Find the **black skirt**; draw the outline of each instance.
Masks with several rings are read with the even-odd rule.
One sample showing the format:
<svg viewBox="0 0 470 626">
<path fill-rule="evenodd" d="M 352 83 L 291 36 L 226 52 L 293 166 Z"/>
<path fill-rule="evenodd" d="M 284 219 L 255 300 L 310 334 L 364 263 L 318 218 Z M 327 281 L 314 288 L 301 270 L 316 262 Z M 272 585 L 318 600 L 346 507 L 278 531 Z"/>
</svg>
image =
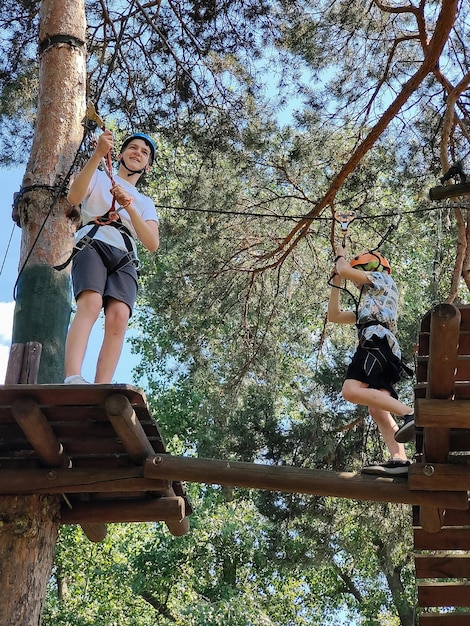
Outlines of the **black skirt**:
<svg viewBox="0 0 470 626">
<path fill-rule="evenodd" d="M 388 390 L 392 396 L 397 399 L 398 395 L 394 387 L 395 384 L 400 380 L 402 368 L 400 359 L 394 355 L 386 338 L 381 338 L 374 335 L 372 338 L 361 342 L 352 358 L 351 362 L 347 370 L 346 379 L 353 379 L 366 383 L 371 388 Z"/>
</svg>

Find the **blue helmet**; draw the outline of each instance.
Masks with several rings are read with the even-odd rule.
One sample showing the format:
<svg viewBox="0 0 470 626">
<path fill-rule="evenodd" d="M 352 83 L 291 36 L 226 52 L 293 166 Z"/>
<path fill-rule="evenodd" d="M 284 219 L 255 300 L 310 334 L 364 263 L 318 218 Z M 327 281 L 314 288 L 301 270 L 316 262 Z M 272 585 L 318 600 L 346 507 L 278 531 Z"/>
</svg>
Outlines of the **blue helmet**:
<svg viewBox="0 0 470 626">
<path fill-rule="evenodd" d="M 137 132 L 127 137 L 123 142 L 121 148 L 121 154 L 125 150 L 126 146 L 134 139 L 141 139 L 147 144 L 151 151 L 150 160 L 149 164 L 151 165 L 155 159 L 156 151 L 156 146 L 154 142 L 150 136 L 144 133 Z"/>
</svg>

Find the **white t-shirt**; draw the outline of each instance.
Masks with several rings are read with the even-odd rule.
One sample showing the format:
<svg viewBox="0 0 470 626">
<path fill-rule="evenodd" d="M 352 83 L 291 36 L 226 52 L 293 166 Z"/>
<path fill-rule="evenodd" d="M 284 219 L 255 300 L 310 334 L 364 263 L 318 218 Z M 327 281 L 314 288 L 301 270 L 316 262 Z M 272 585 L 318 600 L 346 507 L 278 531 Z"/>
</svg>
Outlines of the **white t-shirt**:
<svg viewBox="0 0 470 626">
<path fill-rule="evenodd" d="M 87 224 L 95 218 L 105 214 L 111 209 L 113 197 L 110 191 L 112 184 L 106 173 L 97 169 L 91 180 L 85 197 L 81 204 L 82 226 L 76 233 L 75 238 L 76 242 L 91 230 L 94 224 Z M 158 222 L 158 216 L 153 201 L 147 196 L 141 193 L 131 184 L 119 176 L 114 176 L 115 182 L 118 184 L 132 196 L 133 200 L 132 204 L 140 214 L 144 221 L 153 220 Z M 115 226 L 105 225 L 98 228 L 93 238 L 123 250 L 128 251 L 121 233 Z M 122 222 L 132 234 L 133 238 L 138 238 L 128 213 L 124 208 L 118 212 Z M 134 252 L 137 256 L 135 242 L 132 241 Z M 116 209 L 120 206 L 116 203 Z"/>
</svg>

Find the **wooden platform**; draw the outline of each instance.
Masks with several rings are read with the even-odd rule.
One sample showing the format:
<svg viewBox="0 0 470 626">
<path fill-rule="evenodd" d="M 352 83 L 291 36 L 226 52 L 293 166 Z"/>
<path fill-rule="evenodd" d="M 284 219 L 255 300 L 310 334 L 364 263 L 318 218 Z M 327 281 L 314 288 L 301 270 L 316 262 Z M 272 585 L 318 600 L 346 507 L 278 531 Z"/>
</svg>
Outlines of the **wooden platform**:
<svg viewBox="0 0 470 626">
<path fill-rule="evenodd" d="M 144 461 L 158 453 L 165 453 L 165 445 L 157 424 L 151 417 L 145 396 L 141 390 L 129 385 L 36 385 L 20 384 L 0 386 L 0 495 L 12 495 L 38 493 L 57 493 L 62 495 L 62 523 L 78 523 L 88 530 L 92 524 L 99 533 L 90 532 L 94 537 L 103 533 L 102 525 L 108 522 L 131 521 L 164 521 L 174 535 L 184 534 L 189 528 L 187 518 L 192 512 L 181 481 L 144 478 Z"/>
<path fill-rule="evenodd" d="M 416 444 L 418 462 L 411 467 L 408 480 L 409 489 L 442 491 L 460 489 L 470 491 L 470 306 L 455 307 L 446 304 L 437 306 L 423 318 L 420 328 L 417 361 L 417 384 L 415 390 Z M 470 623 L 470 510 L 448 510 L 437 506 L 414 506 L 413 513 L 415 563 L 417 583 L 417 602 L 420 626 L 464 626 Z"/>
</svg>

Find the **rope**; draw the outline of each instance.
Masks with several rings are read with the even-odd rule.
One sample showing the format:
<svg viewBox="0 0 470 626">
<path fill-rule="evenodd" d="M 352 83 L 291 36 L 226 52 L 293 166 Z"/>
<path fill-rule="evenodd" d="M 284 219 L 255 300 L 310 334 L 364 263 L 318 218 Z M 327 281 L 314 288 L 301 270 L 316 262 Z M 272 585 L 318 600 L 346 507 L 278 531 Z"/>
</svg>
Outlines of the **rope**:
<svg viewBox="0 0 470 626">
<path fill-rule="evenodd" d="M 15 227 L 14 223 L 10 234 L 10 235 L 5 252 L 0 270 L 0 275 L 2 274 L 5 264 L 6 260 L 9 250 L 12 240 Z"/>
</svg>

